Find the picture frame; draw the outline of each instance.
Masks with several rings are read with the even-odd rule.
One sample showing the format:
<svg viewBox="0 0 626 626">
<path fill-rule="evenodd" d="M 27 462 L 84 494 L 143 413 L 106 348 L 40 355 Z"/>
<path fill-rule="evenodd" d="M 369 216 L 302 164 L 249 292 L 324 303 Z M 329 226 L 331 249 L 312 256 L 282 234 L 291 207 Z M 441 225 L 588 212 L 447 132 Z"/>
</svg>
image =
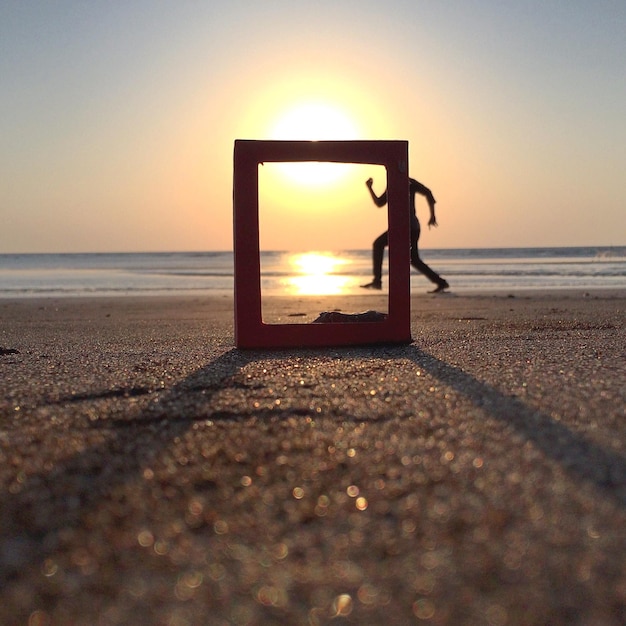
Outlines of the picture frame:
<svg viewBox="0 0 626 626">
<path fill-rule="evenodd" d="M 234 280 L 234 330 L 236 347 L 243 349 L 275 349 L 295 347 L 316 347 L 410 343 L 412 339 L 410 329 L 410 227 L 408 161 L 408 141 L 398 140 L 296 141 L 270 140 L 239 140 L 234 141 L 233 198 Z M 258 172 L 259 164 L 274 162 L 304 162 L 309 161 L 383 165 L 387 174 L 387 212 L 389 239 L 388 254 L 389 277 L 388 312 L 380 321 L 345 321 L 304 324 L 290 323 L 284 324 L 264 323 L 262 317 Z"/>
</svg>

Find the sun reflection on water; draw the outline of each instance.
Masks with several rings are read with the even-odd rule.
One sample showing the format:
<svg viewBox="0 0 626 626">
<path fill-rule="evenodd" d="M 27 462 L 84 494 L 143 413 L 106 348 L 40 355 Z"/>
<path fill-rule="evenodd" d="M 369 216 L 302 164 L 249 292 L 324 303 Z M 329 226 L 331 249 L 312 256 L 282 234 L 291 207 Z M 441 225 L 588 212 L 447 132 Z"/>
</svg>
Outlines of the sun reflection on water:
<svg viewBox="0 0 626 626">
<path fill-rule="evenodd" d="M 290 255 L 287 262 L 294 274 L 285 280 L 285 285 L 289 294 L 294 295 L 336 295 L 344 293 L 350 286 L 350 278 L 337 272 L 349 265 L 350 261 L 328 252 L 307 252 L 305 253 L 295 253 Z"/>
</svg>

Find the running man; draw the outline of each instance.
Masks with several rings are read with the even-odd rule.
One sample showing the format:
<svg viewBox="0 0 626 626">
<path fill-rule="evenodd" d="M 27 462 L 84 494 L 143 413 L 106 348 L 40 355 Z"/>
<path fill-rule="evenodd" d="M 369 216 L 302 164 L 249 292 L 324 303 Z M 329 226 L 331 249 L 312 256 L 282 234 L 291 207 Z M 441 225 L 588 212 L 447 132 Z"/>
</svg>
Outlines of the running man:
<svg viewBox="0 0 626 626">
<path fill-rule="evenodd" d="M 410 229 L 411 257 L 411 264 L 437 286 L 431 293 L 440 293 L 449 287 L 448 282 L 439 275 L 419 258 L 418 241 L 420 234 L 420 225 L 416 214 L 415 195 L 419 194 L 425 197 L 429 205 L 430 215 L 428 226 L 437 226 L 435 211 L 435 200 L 430 189 L 414 179 L 409 178 L 410 203 L 411 218 Z M 372 282 L 361 286 L 368 289 L 382 289 L 382 265 L 385 247 L 388 246 L 388 232 L 386 231 L 373 242 L 373 268 L 374 278 Z M 377 196 L 373 190 L 373 179 L 369 178 L 365 183 L 377 208 L 383 207 L 387 202 L 387 190 L 381 196 Z"/>
</svg>

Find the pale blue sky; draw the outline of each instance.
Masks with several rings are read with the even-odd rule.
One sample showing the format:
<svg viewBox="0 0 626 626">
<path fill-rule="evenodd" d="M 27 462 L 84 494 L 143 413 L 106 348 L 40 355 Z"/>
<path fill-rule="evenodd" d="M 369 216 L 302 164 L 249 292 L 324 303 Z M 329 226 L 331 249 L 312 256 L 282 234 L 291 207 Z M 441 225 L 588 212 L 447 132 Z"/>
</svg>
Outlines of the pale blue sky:
<svg viewBox="0 0 626 626">
<path fill-rule="evenodd" d="M 144 0 L 100 3 L 4 0 L 0 6 L 0 252 L 230 249 L 232 244 L 232 145 L 235 138 L 267 138 L 273 117 L 289 109 L 290 99 L 315 99 L 335 104 L 358 121 L 363 138 L 409 139 L 412 175 L 431 187 L 438 201 L 439 230 L 423 233 L 423 247 L 586 245 L 626 245 L 626 4 L 623 0 L 575 1 L 387 1 L 255 2 L 231 0 L 157 2 Z M 362 215 L 342 240 L 342 247 L 368 247 L 377 229 L 369 197 L 364 192 Z"/>
</svg>

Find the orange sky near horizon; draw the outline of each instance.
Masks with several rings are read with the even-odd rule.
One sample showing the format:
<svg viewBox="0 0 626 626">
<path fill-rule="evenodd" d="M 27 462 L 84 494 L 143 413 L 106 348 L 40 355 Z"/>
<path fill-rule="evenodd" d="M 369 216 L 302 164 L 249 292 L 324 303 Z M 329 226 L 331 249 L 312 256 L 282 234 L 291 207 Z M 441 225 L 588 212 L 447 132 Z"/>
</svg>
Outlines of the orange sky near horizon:
<svg viewBox="0 0 626 626">
<path fill-rule="evenodd" d="M 232 158 L 235 139 L 401 139 L 409 141 L 410 174 L 431 188 L 437 200 L 438 229 L 422 229 L 422 248 L 596 245 L 625 245 L 626 230 L 624 175 L 626 168 L 626 126 L 622 121 L 626 96 L 626 6 L 605 0 L 589 5 L 575 3 L 529 6 L 487 0 L 478 7 L 460 1 L 429 3 L 322 0 L 314 6 L 299 7 L 282 0 L 267 4 L 236 2 L 155 4 L 142 0 L 126 5 L 62 1 L 53 5 L 5 2 L 0 9 L 0 172 L 0 253 L 201 250 L 232 250 Z M 360 168 L 342 191 L 304 186 L 289 197 L 289 178 L 277 187 L 272 203 L 290 205 L 294 229 L 266 242 L 271 247 L 285 241 L 301 250 L 308 245 L 313 225 L 326 235 L 327 248 L 368 248 L 382 229 L 384 210 L 375 209 L 364 184 L 368 171 Z M 292 208 L 300 203 L 308 227 L 298 222 Z M 375 173 L 375 190 L 384 191 L 384 176 Z M 419 202 L 418 214 L 425 223 L 426 204 Z"/>
</svg>

